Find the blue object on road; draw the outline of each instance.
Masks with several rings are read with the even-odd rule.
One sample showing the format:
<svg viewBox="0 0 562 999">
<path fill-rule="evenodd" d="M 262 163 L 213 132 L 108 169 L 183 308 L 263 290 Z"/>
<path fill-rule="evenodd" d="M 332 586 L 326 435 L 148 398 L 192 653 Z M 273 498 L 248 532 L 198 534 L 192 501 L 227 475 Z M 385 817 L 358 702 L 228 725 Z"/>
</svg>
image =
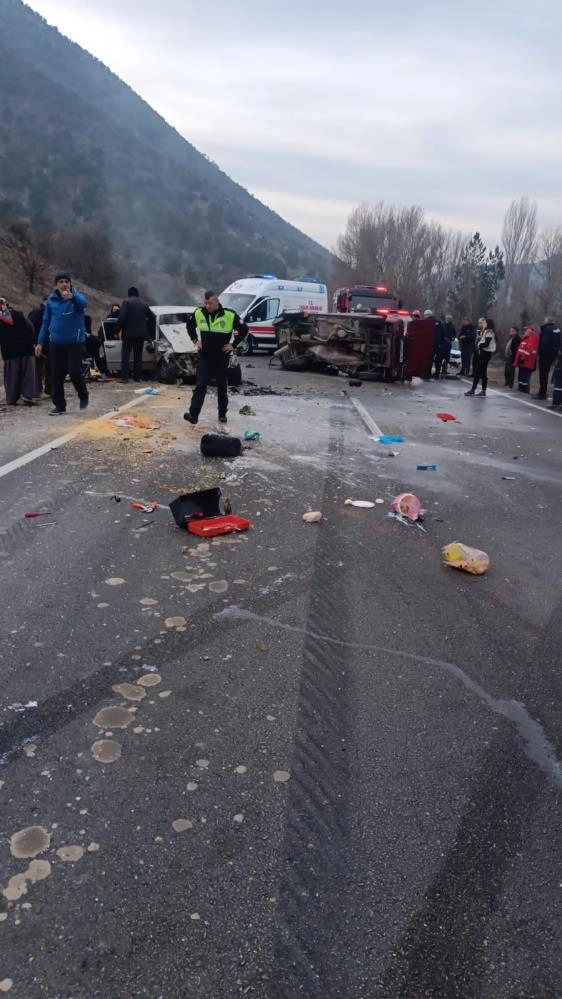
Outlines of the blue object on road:
<svg viewBox="0 0 562 999">
<path fill-rule="evenodd" d="M 417 466 L 417 470 L 426 470 L 437 471 L 437 465 L 435 464 L 418 464 Z"/>
<path fill-rule="evenodd" d="M 382 444 L 393 444 L 404 443 L 404 438 L 399 435 L 383 435 L 378 438 L 378 442 Z"/>
<path fill-rule="evenodd" d="M 260 438 L 260 433 L 255 430 L 247 430 L 244 434 L 244 441 L 258 441 Z"/>
</svg>

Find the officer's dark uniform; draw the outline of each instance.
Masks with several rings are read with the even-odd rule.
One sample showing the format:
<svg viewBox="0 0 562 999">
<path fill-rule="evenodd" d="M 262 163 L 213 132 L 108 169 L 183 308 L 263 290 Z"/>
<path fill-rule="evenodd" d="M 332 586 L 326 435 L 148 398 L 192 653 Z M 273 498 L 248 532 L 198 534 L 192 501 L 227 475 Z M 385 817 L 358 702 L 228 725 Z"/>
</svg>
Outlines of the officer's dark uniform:
<svg viewBox="0 0 562 999">
<path fill-rule="evenodd" d="M 232 345 L 237 348 L 247 335 L 248 329 L 235 311 L 220 306 L 216 312 L 210 314 L 205 307 L 197 308 L 187 321 L 187 330 L 193 342 L 201 341 L 201 347 L 197 367 L 197 383 L 193 393 L 189 411 L 183 417 L 190 422 L 196 423 L 203 405 L 209 380 L 215 378 L 217 385 L 219 419 L 225 422 L 228 405 L 227 372 L 230 354 L 223 351 L 223 347 L 231 341 L 232 333 L 236 334 Z"/>
</svg>

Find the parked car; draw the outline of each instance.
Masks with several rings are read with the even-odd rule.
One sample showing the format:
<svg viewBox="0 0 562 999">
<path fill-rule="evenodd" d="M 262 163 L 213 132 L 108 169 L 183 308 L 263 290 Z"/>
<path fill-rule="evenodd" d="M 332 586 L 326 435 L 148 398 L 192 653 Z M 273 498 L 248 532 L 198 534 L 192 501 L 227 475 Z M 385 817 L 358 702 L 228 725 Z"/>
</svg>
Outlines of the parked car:
<svg viewBox="0 0 562 999">
<path fill-rule="evenodd" d="M 142 358 L 142 369 L 147 376 L 168 384 L 175 384 L 178 380 L 189 381 L 195 380 L 196 370 L 197 350 L 186 329 L 187 318 L 194 312 L 194 307 L 186 306 L 150 306 L 155 320 L 154 338 L 145 342 Z M 108 368 L 110 375 L 120 371 L 121 361 L 121 342 L 115 338 L 114 328 L 116 324 L 114 320 L 104 320 L 101 325 Z M 234 351 L 229 358 L 228 381 L 229 385 L 240 385 L 242 378 L 240 363 Z"/>
<path fill-rule="evenodd" d="M 457 368 L 461 368 L 461 349 L 459 340 L 456 338 L 452 341 L 451 350 L 449 364 L 453 367 Z"/>
</svg>

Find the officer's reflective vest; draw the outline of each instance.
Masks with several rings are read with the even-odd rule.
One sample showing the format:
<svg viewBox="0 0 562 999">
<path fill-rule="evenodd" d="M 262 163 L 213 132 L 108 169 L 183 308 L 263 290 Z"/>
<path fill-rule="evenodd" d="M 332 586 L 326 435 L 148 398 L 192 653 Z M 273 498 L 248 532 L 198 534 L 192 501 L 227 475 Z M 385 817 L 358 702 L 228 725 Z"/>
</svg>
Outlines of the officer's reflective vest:
<svg viewBox="0 0 562 999">
<path fill-rule="evenodd" d="M 199 333 L 203 332 L 210 333 L 218 333 L 226 336 L 231 334 L 233 330 L 235 318 L 235 313 L 229 310 L 224 310 L 223 314 L 217 313 L 210 315 L 206 315 L 201 308 L 197 308 L 194 313 L 196 326 Z"/>
</svg>

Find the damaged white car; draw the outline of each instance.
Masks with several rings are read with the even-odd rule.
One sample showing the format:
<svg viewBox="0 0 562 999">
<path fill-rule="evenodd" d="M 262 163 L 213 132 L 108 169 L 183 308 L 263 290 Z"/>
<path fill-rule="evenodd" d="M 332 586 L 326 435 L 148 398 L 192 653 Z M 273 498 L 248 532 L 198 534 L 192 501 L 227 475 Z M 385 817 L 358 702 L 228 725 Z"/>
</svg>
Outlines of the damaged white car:
<svg viewBox="0 0 562 999">
<path fill-rule="evenodd" d="M 186 382 L 195 380 L 196 372 L 197 350 L 187 331 L 186 322 L 195 309 L 189 306 L 150 306 L 154 319 L 154 338 L 145 342 L 142 357 L 142 369 L 146 376 L 167 384 L 174 384 L 179 380 Z M 107 319 L 102 322 L 105 355 L 110 375 L 120 371 L 121 363 L 121 342 L 116 338 L 115 329 L 117 322 L 111 319 Z M 228 379 L 229 385 L 239 385 L 242 380 L 240 364 L 237 356 L 234 352 L 229 358 Z"/>
</svg>

